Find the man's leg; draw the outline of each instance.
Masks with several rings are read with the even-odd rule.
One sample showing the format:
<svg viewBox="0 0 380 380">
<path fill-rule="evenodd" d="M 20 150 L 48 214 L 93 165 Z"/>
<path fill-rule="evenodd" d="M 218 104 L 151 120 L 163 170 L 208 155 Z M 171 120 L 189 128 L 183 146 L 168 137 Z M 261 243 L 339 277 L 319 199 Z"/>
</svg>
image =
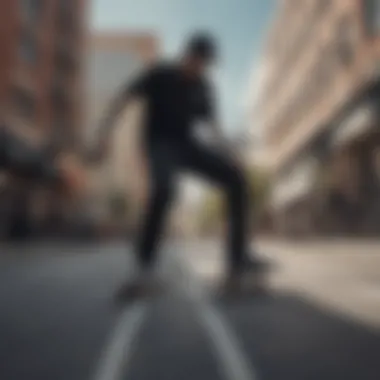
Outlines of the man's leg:
<svg viewBox="0 0 380 380">
<path fill-rule="evenodd" d="M 154 175 L 146 210 L 140 229 L 140 234 L 138 238 L 137 249 L 138 258 L 141 269 L 146 270 L 150 270 L 154 263 L 156 258 L 156 254 L 160 240 L 163 231 L 164 225 L 171 201 L 173 197 L 173 191 L 172 184 L 164 179 L 165 177 L 158 178 Z"/>
<path fill-rule="evenodd" d="M 144 278 L 149 278 L 153 269 L 156 260 L 157 252 L 164 228 L 171 202 L 174 197 L 175 184 L 174 181 L 177 158 L 174 151 L 169 146 L 158 144 L 149 149 L 148 154 L 148 158 L 150 181 L 149 195 L 145 213 L 143 217 L 137 242 L 136 250 L 139 267 L 139 276 L 144 283 Z"/>
<path fill-rule="evenodd" d="M 220 185 L 224 190 L 226 195 L 228 207 L 228 215 L 229 229 L 227 249 L 228 250 L 229 268 L 231 275 L 235 274 L 240 275 L 247 261 L 248 251 L 248 222 L 249 210 L 248 187 L 242 170 L 234 163 L 232 159 L 211 150 L 199 144 L 193 143 L 188 146 L 185 155 L 185 166 L 189 169 L 210 179 Z"/>
</svg>

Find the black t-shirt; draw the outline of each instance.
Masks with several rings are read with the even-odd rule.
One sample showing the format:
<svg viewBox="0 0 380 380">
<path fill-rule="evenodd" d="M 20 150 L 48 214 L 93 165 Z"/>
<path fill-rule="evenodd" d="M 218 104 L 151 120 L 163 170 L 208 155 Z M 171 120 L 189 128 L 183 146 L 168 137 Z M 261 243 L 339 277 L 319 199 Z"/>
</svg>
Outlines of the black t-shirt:
<svg viewBox="0 0 380 380">
<path fill-rule="evenodd" d="M 145 138 L 148 140 L 162 139 L 185 140 L 189 138 L 191 134 L 191 129 L 195 122 L 211 120 L 214 116 L 214 108 L 211 88 L 206 79 L 202 77 L 194 79 L 186 76 L 179 68 L 174 65 L 168 64 L 158 64 L 136 79 L 133 83 L 129 85 L 127 90 L 129 94 L 143 97 L 147 103 L 145 134 Z"/>
</svg>

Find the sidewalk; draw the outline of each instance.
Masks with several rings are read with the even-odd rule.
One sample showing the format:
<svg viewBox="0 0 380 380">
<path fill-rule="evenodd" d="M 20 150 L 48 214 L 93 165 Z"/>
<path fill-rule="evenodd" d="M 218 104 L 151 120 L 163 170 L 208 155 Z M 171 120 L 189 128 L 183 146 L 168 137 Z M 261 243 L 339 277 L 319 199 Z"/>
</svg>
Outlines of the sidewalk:
<svg viewBox="0 0 380 380">
<path fill-rule="evenodd" d="M 360 238 L 335 238 L 325 239 L 295 240 L 266 237 L 263 237 L 258 239 L 259 244 L 266 247 L 281 247 L 282 251 L 284 249 L 294 251 L 294 253 L 299 253 L 303 252 L 308 253 L 324 250 L 329 253 L 352 253 L 364 251 L 368 253 L 372 252 L 375 253 L 380 253 L 380 239 Z"/>
<path fill-rule="evenodd" d="M 273 286 L 277 289 L 297 292 L 331 310 L 342 314 L 374 328 L 380 329 L 380 241 L 370 240 L 339 239 L 334 241 L 320 241 L 296 243 L 275 241 L 264 241 L 260 244 L 281 266 L 281 272 L 272 279 Z"/>
<path fill-rule="evenodd" d="M 273 260 L 278 269 L 271 275 L 270 284 L 275 293 L 290 293 L 297 294 L 328 309 L 359 321 L 371 327 L 380 328 L 380 241 L 321 241 L 294 243 L 287 241 L 261 239 L 258 243 L 259 252 Z M 223 274 L 224 266 L 224 257 L 221 243 L 211 241 L 188 244 L 184 247 L 185 255 L 190 267 L 198 274 L 203 281 L 212 282 L 218 281 Z"/>
</svg>

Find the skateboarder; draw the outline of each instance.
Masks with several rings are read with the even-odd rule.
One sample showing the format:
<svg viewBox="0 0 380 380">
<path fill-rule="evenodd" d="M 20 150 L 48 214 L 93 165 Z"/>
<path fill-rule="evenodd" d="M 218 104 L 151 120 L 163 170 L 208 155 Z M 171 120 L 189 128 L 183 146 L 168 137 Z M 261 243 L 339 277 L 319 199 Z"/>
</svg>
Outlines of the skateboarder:
<svg viewBox="0 0 380 380">
<path fill-rule="evenodd" d="M 110 148 L 110 133 L 118 116 L 131 99 L 138 97 L 146 101 L 145 127 L 143 135 L 143 145 L 147 158 L 151 184 L 149 200 L 136 248 L 141 271 L 138 279 L 132 284 L 127 285 L 126 292 L 131 290 L 144 291 L 155 286 L 150 282 L 151 274 L 164 224 L 171 203 L 175 195 L 176 178 L 179 172 L 185 170 L 193 172 L 214 182 L 224 190 L 228 204 L 229 232 L 227 245 L 228 261 L 228 271 L 226 282 L 227 287 L 236 287 L 245 271 L 257 273 L 262 269 L 261 262 L 253 255 L 248 252 L 247 220 L 248 202 L 247 185 L 242 168 L 230 149 L 219 128 L 212 87 L 207 78 L 207 71 L 217 59 L 217 49 L 214 39 L 207 34 L 199 33 L 189 40 L 180 59 L 171 63 L 159 63 L 142 74 L 132 83 L 124 87 L 112 103 L 108 112 L 100 124 L 99 133 L 99 157 L 104 156 Z M 193 125 L 199 121 L 204 122 L 213 132 L 219 146 L 218 150 L 212 149 L 199 141 L 193 135 Z"/>
</svg>

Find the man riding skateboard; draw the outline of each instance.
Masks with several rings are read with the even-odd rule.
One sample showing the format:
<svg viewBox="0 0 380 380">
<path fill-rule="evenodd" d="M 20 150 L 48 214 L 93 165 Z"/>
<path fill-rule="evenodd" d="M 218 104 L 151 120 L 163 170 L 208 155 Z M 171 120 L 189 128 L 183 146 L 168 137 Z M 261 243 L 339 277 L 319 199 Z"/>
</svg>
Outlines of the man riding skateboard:
<svg viewBox="0 0 380 380">
<path fill-rule="evenodd" d="M 145 215 L 137 243 L 136 251 L 140 267 L 139 276 L 124 287 L 121 293 L 128 294 L 132 292 L 146 294 L 157 287 L 152 279 L 152 272 L 156 258 L 158 246 L 170 205 L 175 196 L 175 190 L 177 175 L 184 170 L 202 176 L 218 185 L 225 193 L 228 207 L 229 231 L 227 244 L 228 262 L 228 271 L 225 283 L 228 290 L 238 288 L 245 273 L 259 274 L 263 268 L 263 264 L 254 254 L 249 252 L 248 231 L 248 186 L 241 166 L 231 151 L 219 128 L 215 109 L 213 89 L 207 78 L 207 71 L 217 59 L 216 45 L 212 37 L 200 32 L 189 40 L 180 59 L 171 63 L 160 63 L 149 69 L 130 84 L 124 87 L 112 103 L 109 111 L 101 122 L 99 130 L 99 157 L 104 156 L 110 148 L 110 134 L 118 116 L 133 98 L 143 98 L 146 102 L 145 126 L 143 136 L 143 147 L 146 155 L 150 177 L 150 193 Z M 203 121 L 212 131 L 219 146 L 218 150 L 212 149 L 195 138 L 193 134 L 194 123 Z"/>
</svg>

